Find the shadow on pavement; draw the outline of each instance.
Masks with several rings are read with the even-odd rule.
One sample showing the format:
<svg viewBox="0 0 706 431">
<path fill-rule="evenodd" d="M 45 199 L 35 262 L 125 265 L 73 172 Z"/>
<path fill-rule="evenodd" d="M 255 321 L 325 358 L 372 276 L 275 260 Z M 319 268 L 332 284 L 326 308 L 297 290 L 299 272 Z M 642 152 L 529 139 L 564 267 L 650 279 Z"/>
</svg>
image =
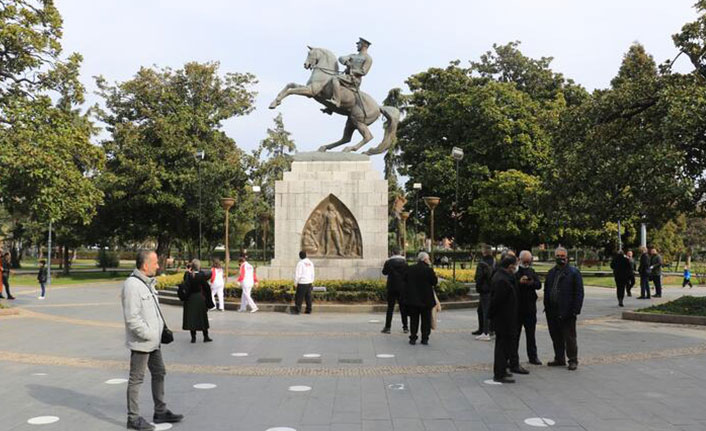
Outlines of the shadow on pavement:
<svg viewBox="0 0 706 431">
<path fill-rule="evenodd" d="M 113 417 L 108 416 L 104 413 L 115 409 L 115 403 L 111 401 L 91 395 L 83 394 L 72 390 L 49 386 L 32 384 L 27 386 L 28 392 L 32 397 L 41 402 L 50 405 L 66 407 L 92 416 L 101 421 L 124 427 L 126 423 L 117 420 Z"/>
</svg>

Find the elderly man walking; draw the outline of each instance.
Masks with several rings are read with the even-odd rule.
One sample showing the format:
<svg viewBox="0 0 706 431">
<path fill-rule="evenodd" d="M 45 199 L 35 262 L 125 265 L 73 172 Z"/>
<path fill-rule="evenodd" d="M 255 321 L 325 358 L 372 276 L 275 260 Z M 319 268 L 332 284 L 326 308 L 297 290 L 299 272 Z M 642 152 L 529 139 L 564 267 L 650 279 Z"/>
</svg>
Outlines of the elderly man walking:
<svg viewBox="0 0 706 431">
<path fill-rule="evenodd" d="M 137 253 L 136 268 L 124 283 L 121 294 L 126 333 L 126 344 L 131 352 L 129 377 L 127 391 L 127 405 L 128 411 L 127 428 L 138 430 L 154 430 L 155 426 L 151 424 L 140 415 L 138 402 L 140 386 L 143 382 L 146 368 L 150 370 L 152 395 L 154 403 L 153 423 L 175 423 L 183 420 L 183 415 L 175 414 L 168 410 L 164 401 L 164 379 L 166 373 L 161 351 L 162 333 L 165 325 L 157 299 L 155 274 L 159 268 L 157 254 L 153 251 L 144 250 Z"/>
<path fill-rule="evenodd" d="M 577 353 L 578 355 L 576 328 L 576 320 L 581 311 L 583 302 L 584 292 L 582 277 L 578 269 L 568 264 L 568 254 L 566 248 L 558 247 L 555 252 L 556 265 L 550 270 L 545 281 L 544 292 L 544 304 L 548 327 L 553 344 L 555 355 L 554 361 L 548 362 L 547 366 L 566 366 L 566 356 L 569 362 L 568 370 L 576 370 L 578 365 Z"/>
<path fill-rule="evenodd" d="M 517 267 L 517 258 L 513 255 L 506 255 L 499 264 L 500 268 L 494 274 L 492 280 L 491 297 L 489 311 L 489 317 L 495 328 L 494 373 L 493 380 L 502 383 L 514 383 L 515 381 L 506 370 L 508 361 L 513 357 L 513 349 L 516 353 L 516 339 L 518 311 L 518 301 L 514 273 Z M 523 374 L 527 374 L 526 369 Z"/>
<path fill-rule="evenodd" d="M 405 274 L 405 279 L 402 297 L 402 304 L 410 319 L 410 328 L 409 343 L 413 345 L 416 343 L 420 320 L 421 317 L 421 344 L 427 345 L 431 330 L 431 319 L 432 309 L 436 304 L 434 293 L 434 286 L 438 284 L 438 279 L 434 271 L 430 266 L 430 260 L 429 255 L 425 252 L 420 252 L 417 257 L 417 264 L 410 267 Z"/>
</svg>

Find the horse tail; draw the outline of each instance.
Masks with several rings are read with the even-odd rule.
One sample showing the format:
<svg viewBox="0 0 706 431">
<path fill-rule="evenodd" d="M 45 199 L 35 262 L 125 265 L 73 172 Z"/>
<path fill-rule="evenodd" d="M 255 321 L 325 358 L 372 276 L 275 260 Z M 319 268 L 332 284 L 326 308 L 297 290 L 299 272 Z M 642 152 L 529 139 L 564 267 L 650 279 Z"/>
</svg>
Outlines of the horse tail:
<svg viewBox="0 0 706 431">
<path fill-rule="evenodd" d="M 391 148 L 395 143 L 397 130 L 400 119 L 400 112 L 397 108 L 389 106 L 381 106 L 380 110 L 387 121 L 384 126 L 384 136 L 382 141 L 376 149 L 379 154 Z"/>
</svg>

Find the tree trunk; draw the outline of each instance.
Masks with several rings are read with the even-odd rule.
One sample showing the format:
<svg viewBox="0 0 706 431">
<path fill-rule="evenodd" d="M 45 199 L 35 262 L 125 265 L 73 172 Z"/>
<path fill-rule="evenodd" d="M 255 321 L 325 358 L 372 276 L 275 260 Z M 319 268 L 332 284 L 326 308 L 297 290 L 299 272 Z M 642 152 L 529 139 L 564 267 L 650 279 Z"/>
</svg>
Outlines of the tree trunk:
<svg viewBox="0 0 706 431">
<path fill-rule="evenodd" d="M 158 236 L 157 243 L 158 243 L 156 252 L 158 256 L 159 268 L 158 273 L 161 274 L 165 272 L 166 266 L 166 262 L 169 254 L 171 239 L 167 234 L 161 234 Z"/>
<path fill-rule="evenodd" d="M 63 274 L 67 276 L 70 272 L 70 262 L 69 249 L 68 245 L 64 244 L 63 249 Z"/>
</svg>

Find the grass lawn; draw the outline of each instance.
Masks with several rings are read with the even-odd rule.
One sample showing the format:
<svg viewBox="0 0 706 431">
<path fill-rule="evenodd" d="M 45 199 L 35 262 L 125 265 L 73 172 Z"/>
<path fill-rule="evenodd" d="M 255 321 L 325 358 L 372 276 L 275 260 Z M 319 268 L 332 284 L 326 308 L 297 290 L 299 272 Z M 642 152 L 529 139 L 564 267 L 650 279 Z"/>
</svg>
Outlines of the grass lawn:
<svg viewBox="0 0 706 431">
<path fill-rule="evenodd" d="M 706 316 L 706 297 L 683 296 L 675 300 L 665 303 L 638 310 L 636 311 L 660 314 L 671 314 L 697 316 Z"/>
<path fill-rule="evenodd" d="M 84 284 L 88 284 L 98 282 L 103 282 L 124 280 L 128 273 L 104 272 L 99 273 L 76 273 L 68 275 L 61 275 L 57 274 L 52 276 L 52 285 Z M 38 286 L 38 284 L 36 275 L 32 274 L 33 275 L 11 275 L 10 280 L 10 286 Z"/>
<path fill-rule="evenodd" d="M 615 282 L 613 277 L 593 277 L 589 276 L 583 278 L 584 285 L 593 286 L 615 288 Z M 676 276 L 663 276 L 663 286 L 674 285 L 681 286 L 682 277 Z M 634 286 L 639 292 L 639 277 L 636 277 L 636 285 Z M 651 286 L 653 285 L 651 282 Z"/>
<path fill-rule="evenodd" d="M 76 269 L 98 269 L 97 262 L 93 259 L 77 259 L 72 263 L 71 268 Z M 38 260 L 34 258 L 30 257 L 24 257 L 21 262 L 22 270 L 28 270 L 39 269 Z M 120 264 L 120 268 L 128 269 L 134 267 L 134 260 L 121 260 Z M 58 267 L 58 264 L 54 264 L 52 267 L 55 271 Z"/>
</svg>

